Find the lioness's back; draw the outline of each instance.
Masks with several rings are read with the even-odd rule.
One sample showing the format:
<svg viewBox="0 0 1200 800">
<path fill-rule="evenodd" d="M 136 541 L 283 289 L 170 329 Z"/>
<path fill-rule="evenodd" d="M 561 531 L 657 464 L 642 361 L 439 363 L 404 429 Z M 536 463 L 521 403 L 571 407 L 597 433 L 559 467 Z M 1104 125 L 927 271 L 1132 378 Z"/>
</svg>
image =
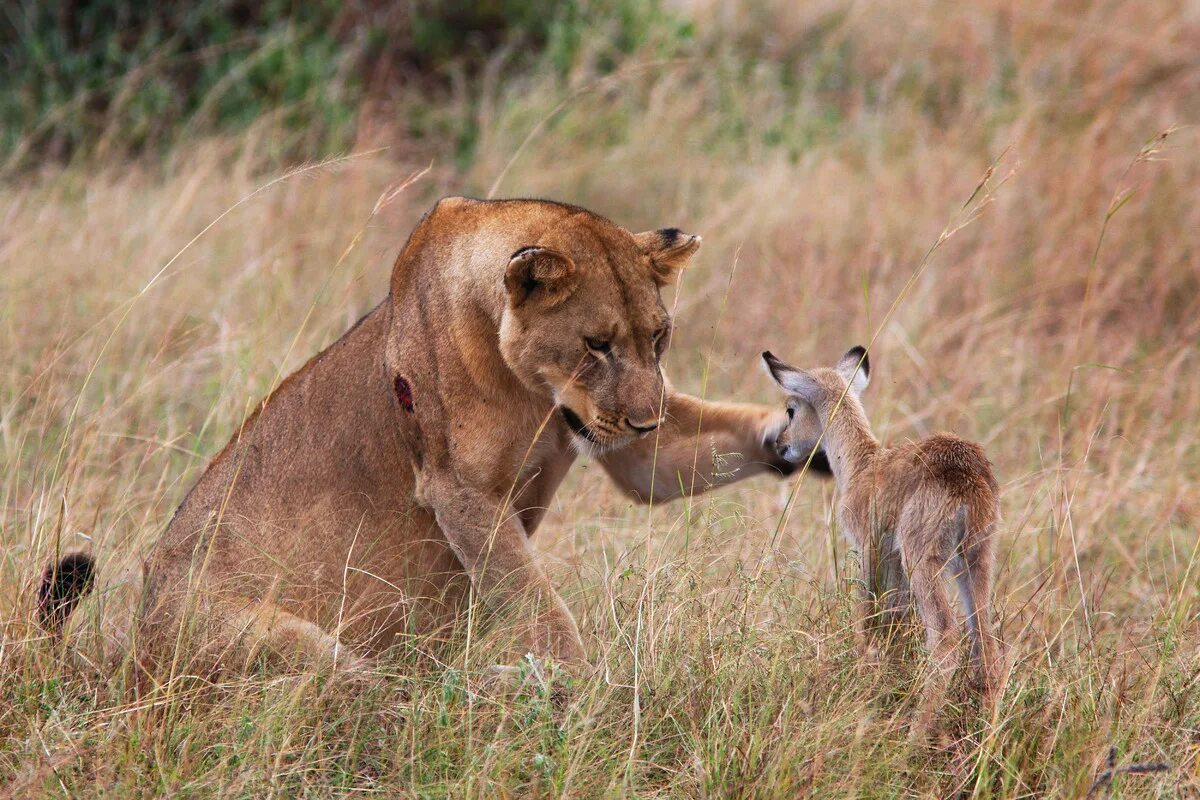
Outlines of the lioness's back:
<svg viewBox="0 0 1200 800">
<path fill-rule="evenodd" d="M 178 510 L 148 557 L 141 634 L 148 645 L 164 634 L 173 641 L 180 596 L 193 587 L 253 600 L 270 594 L 281 607 L 323 624 L 339 609 L 336 598 L 349 589 L 364 598 L 362 605 L 395 606 L 401 611 L 383 620 L 379 615 L 344 625 L 346 638 L 362 643 L 406 626 L 397 597 L 437 594 L 446 588 L 439 576 L 455 571 L 454 555 L 436 534 L 434 518 L 412 501 L 413 471 L 403 447 L 388 425 L 391 410 L 386 381 L 362 365 L 371 363 L 387 325 L 386 307 L 381 306 L 280 385 L 261 405 L 210 464 Z M 384 538 L 388 547 L 359 545 L 352 555 L 358 571 L 347 577 L 343 571 L 355 542 L 335 533 L 349 518 L 356 528 Z"/>
</svg>

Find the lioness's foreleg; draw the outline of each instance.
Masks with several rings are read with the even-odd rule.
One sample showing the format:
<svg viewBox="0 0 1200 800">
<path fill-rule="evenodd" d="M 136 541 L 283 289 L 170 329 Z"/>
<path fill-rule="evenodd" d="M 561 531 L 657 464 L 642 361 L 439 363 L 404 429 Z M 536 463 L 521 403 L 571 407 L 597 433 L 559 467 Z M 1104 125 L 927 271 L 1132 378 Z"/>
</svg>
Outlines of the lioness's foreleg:
<svg viewBox="0 0 1200 800">
<path fill-rule="evenodd" d="M 504 607 L 520 616 L 514 630 L 518 659 L 529 651 L 537 658 L 552 658 L 571 668 L 582 668 L 585 663 L 584 647 L 574 618 L 537 563 L 519 519 L 501 499 L 440 476 L 422 477 L 419 496 L 433 511 L 439 526 L 456 555 L 469 575 L 476 594 L 493 607 Z"/>
<path fill-rule="evenodd" d="M 795 467 L 775 453 L 775 439 L 788 423 L 783 409 L 750 404 L 706 401 L 685 394 L 671 393 L 665 399 L 665 421 L 657 431 L 623 448 L 601 455 L 599 460 L 615 483 L 628 494 L 644 502 L 663 500 L 700 493 L 762 472 L 790 473 Z"/>
</svg>

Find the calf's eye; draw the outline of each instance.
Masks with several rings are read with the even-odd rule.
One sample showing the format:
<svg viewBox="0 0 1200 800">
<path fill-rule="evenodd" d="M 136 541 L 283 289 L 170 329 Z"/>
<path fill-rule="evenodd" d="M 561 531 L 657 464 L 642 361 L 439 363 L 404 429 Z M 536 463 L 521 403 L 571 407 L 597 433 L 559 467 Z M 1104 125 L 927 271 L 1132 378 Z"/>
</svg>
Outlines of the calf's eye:
<svg viewBox="0 0 1200 800">
<path fill-rule="evenodd" d="M 794 419 L 794 415 L 795 411 L 793 407 L 787 407 L 786 411 L 788 419 L 790 420 Z"/>
</svg>

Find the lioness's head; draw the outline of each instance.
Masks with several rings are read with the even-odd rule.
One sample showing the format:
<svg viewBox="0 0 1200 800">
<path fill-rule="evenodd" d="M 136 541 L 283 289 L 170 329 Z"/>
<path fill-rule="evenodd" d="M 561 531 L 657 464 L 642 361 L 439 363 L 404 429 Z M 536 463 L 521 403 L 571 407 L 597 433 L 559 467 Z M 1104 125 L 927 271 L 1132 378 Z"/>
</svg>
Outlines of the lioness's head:
<svg viewBox="0 0 1200 800">
<path fill-rule="evenodd" d="M 551 391 L 560 414 L 578 440 L 593 449 L 617 448 L 653 431 L 661 422 L 664 385 L 660 362 L 669 341 L 672 321 L 660 297 L 660 288 L 673 281 L 699 248 L 700 238 L 669 227 L 636 235 L 594 215 L 582 212 L 568 216 L 541 236 L 513 252 L 505 272 L 504 283 L 508 302 L 501 322 L 500 348 L 507 365 L 530 387 Z"/>
</svg>

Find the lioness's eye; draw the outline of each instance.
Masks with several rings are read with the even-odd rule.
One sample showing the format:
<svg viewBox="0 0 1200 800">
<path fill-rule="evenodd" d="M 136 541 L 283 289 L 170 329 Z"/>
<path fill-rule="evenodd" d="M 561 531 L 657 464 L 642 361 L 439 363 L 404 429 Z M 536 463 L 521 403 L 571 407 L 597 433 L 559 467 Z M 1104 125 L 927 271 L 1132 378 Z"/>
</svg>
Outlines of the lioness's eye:
<svg viewBox="0 0 1200 800">
<path fill-rule="evenodd" d="M 664 327 L 657 330 L 652 337 L 652 342 L 657 352 L 661 350 L 666 341 L 669 328 Z"/>
<path fill-rule="evenodd" d="M 589 350 L 602 355 L 607 355 L 611 350 L 611 344 L 608 340 L 590 337 L 585 337 L 585 344 Z"/>
</svg>

